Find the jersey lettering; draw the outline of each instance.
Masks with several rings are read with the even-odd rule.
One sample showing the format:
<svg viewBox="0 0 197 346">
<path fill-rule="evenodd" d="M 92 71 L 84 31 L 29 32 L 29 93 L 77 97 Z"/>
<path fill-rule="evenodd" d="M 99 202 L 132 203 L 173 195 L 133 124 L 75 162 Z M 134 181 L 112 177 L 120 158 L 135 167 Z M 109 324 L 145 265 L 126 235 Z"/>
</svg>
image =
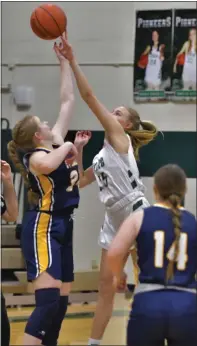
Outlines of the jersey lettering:
<svg viewBox="0 0 197 346">
<path fill-rule="evenodd" d="M 101 168 L 105 166 L 103 158 L 102 157 L 100 158 L 94 163 L 94 167 L 93 167 L 95 171 L 97 171 Z"/>
<path fill-rule="evenodd" d="M 131 185 L 134 190 L 137 186 L 137 183 L 135 179 L 134 180 L 133 175 L 131 171 L 129 169 L 128 171 L 128 175 L 131 182 Z"/>
<path fill-rule="evenodd" d="M 72 170 L 70 173 L 70 186 L 67 186 L 69 187 L 65 190 L 68 192 L 74 191 L 73 190 L 74 186 L 77 185 L 77 184 L 79 180 L 79 174 L 77 170 Z"/>
<path fill-rule="evenodd" d="M 106 187 L 108 187 L 108 179 L 107 175 L 103 172 L 102 173 L 98 175 L 99 180 L 102 185 L 103 186 L 99 186 L 100 191 L 101 191 Z"/>
<path fill-rule="evenodd" d="M 163 268 L 164 264 L 164 257 L 165 237 L 165 232 L 163 231 L 157 231 L 155 232 L 154 233 L 155 247 L 154 266 L 157 268 Z M 177 260 L 177 268 L 179 271 L 183 271 L 186 269 L 186 265 L 188 261 L 187 246 L 188 248 L 188 237 L 187 233 L 181 233 L 179 243 L 179 252 Z M 169 260 L 173 260 L 175 248 L 175 244 L 173 243 L 168 251 L 166 256 Z"/>
</svg>

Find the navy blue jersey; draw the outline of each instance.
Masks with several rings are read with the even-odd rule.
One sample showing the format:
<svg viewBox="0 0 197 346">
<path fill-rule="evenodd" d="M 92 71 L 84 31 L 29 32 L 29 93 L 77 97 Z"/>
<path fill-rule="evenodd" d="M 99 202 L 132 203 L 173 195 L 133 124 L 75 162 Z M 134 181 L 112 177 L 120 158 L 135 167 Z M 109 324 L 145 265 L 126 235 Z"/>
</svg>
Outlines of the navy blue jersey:
<svg viewBox="0 0 197 346">
<path fill-rule="evenodd" d="M 1 195 L 1 215 L 3 215 L 5 213 L 6 209 L 6 205 L 4 197 Z"/>
<path fill-rule="evenodd" d="M 169 261 L 168 258 L 173 258 L 174 248 L 173 244 L 175 237 L 171 210 L 162 206 L 152 206 L 144 209 L 144 216 L 141 228 L 137 238 L 138 260 L 140 271 L 139 279 L 140 283 L 148 283 L 166 285 L 166 272 Z M 168 286 L 177 286 L 189 288 L 196 288 L 197 258 L 197 223 L 195 218 L 192 214 L 181 208 L 181 231 L 179 251 L 179 255 L 174 267 L 174 278 L 168 282 Z"/>
<path fill-rule="evenodd" d="M 33 174 L 29 171 L 29 159 L 33 152 L 39 151 L 43 151 L 50 154 L 50 150 L 43 148 L 37 148 L 24 155 L 23 162 L 28 172 L 28 178 L 31 190 L 39 195 L 39 206 L 36 207 L 37 210 L 50 212 L 63 210 L 64 208 L 71 207 L 77 207 L 79 202 L 79 192 L 78 183 L 79 179 L 78 166 L 76 162 L 71 165 L 67 165 L 66 161 L 63 161 L 57 169 L 53 171 L 49 174 L 44 174 L 37 176 Z"/>
</svg>

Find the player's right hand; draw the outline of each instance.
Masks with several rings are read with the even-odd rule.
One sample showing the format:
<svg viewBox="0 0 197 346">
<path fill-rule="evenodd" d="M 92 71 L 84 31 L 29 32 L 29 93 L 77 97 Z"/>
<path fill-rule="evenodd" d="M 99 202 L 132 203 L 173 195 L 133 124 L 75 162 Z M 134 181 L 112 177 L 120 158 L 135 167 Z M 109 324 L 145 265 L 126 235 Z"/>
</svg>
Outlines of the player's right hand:
<svg viewBox="0 0 197 346">
<path fill-rule="evenodd" d="M 67 37 L 67 33 L 66 32 L 60 37 L 61 41 L 61 42 L 58 46 L 55 42 L 54 48 L 56 52 L 56 54 L 62 55 L 65 58 L 70 62 L 74 59 L 74 55 L 73 52 L 72 47 L 69 43 Z"/>
</svg>

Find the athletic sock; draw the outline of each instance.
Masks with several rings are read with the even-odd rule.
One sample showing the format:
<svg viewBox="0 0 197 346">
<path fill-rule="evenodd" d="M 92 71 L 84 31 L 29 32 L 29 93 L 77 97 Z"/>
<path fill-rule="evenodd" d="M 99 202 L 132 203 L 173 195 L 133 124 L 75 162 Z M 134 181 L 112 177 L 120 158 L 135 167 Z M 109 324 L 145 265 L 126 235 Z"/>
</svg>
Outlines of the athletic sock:
<svg viewBox="0 0 197 346">
<path fill-rule="evenodd" d="M 101 342 L 101 340 L 98 340 L 90 338 L 88 342 L 88 344 L 89 346 L 93 345 L 97 346 L 98 345 L 99 346 Z"/>
</svg>

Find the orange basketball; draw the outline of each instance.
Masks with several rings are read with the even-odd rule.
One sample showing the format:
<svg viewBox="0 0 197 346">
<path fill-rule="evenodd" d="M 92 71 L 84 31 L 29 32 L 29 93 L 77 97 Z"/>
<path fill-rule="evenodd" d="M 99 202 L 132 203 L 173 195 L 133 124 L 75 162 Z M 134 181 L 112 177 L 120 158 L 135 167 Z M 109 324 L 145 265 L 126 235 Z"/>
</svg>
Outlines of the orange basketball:
<svg viewBox="0 0 197 346">
<path fill-rule="evenodd" d="M 177 64 L 180 65 L 184 65 L 185 59 L 185 55 L 183 52 L 181 55 L 180 53 L 177 57 Z"/>
<path fill-rule="evenodd" d="M 143 69 L 146 68 L 146 67 L 148 63 L 148 55 L 143 55 L 143 53 L 140 57 L 140 58 L 137 64 L 138 66 L 139 67 Z"/>
<path fill-rule="evenodd" d="M 62 34 L 66 29 L 67 23 L 67 19 L 66 15 L 63 10 L 59 7 L 53 4 L 44 4 L 34 10 L 31 16 L 30 20 L 30 24 L 33 31 L 39 38 L 46 40 L 52 40 L 57 38 L 62 35 Z"/>
</svg>

